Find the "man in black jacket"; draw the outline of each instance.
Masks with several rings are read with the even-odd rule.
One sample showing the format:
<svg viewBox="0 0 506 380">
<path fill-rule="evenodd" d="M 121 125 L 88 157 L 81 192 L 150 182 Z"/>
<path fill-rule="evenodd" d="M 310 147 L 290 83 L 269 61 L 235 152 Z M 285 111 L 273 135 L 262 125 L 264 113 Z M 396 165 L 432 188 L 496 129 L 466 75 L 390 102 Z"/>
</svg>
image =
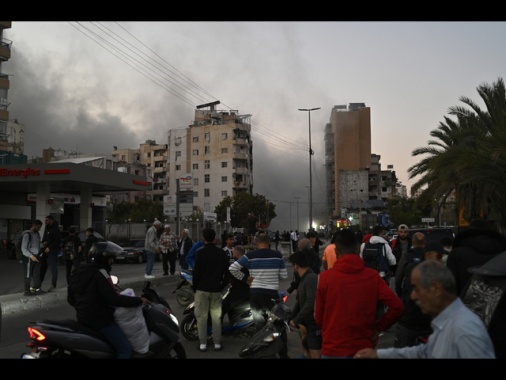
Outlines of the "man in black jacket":
<svg viewBox="0 0 506 380">
<path fill-rule="evenodd" d="M 42 241 L 42 251 L 40 257 L 41 262 L 40 275 L 41 285 L 42 285 L 48 266 L 51 272 L 51 285 L 47 291 L 50 292 L 56 289 L 58 277 L 58 269 L 57 264 L 58 260 L 58 256 L 61 250 L 61 246 L 62 238 L 58 223 L 51 214 L 45 217 L 45 228 Z"/>
<path fill-rule="evenodd" d="M 470 224 L 468 228 L 459 232 L 456 236 L 454 240 L 452 249 L 448 257 L 446 264 L 455 277 L 458 295 L 462 296 L 462 292 L 466 286 L 472 274 L 468 270 L 468 268 L 481 266 L 498 254 L 506 250 L 506 237 L 495 230 L 492 229 L 489 222 L 483 219 L 474 219 Z"/>
<path fill-rule="evenodd" d="M 202 233 L 204 245 L 195 252 L 195 262 L 193 270 L 193 289 L 195 293 L 195 316 L 197 320 L 197 327 L 200 343 L 199 350 L 203 352 L 207 351 L 208 327 L 208 316 L 211 315 L 213 340 L 216 352 L 222 349 L 221 340 L 222 326 L 221 322 L 222 302 L 222 291 L 229 282 L 229 258 L 226 252 L 215 245 L 216 234 L 215 230 L 208 228 L 204 228 Z"/>
<path fill-rule="evenodd" d="M 134 297 L 119 294 L 116 290 L 109 275 L 111 270 L 111 266 L 114 261 L 115 253 L 100 250 L 95 247 L 91 249 L 94 264 L 83 264 L 75 274 L 71 277 L 66 300 L 75 308 L 78 322 L 104 335 L 111 345 L 115 348 L 118 359 L 127 359 L 132 357 L 132 347 L 119 325 L 115 322 L 114 315 L 115 306 L 128 307 L 135 307 L 150 303 L 146 298 Z"/>
</svg>

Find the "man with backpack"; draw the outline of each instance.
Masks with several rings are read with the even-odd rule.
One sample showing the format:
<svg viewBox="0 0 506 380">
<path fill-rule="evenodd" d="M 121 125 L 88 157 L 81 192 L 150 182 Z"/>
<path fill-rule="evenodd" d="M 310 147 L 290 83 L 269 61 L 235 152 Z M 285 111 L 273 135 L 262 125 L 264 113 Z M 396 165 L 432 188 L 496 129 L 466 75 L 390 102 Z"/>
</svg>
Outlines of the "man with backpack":
<svg viewBox="0 0 506 380">
<path fill-rule="evenodd" d="M 23 231 L 23 232 L 19 240 L 19 246 L 22 253 L 22 257 L 24 278 L 24 295 L 29 296 L 42 294 L 44 292 L 39 288 L 41 287 L 40 270 L 40 264 L 38 258 L 40 247 L 40 236 L 39 231 L 42 226 L 42 221 L 36 219 L 32 224 L 30 230 Z M 33 280 L 33 287 L 31 286 Z"/>
<path fill-rule="evenodd" d="M 360 249 L 360 256 L 364 261 L 365 266 L 377 270 L 380 276 L 389 284 L 389 278 L 392 273 L 389 267 L 396 265 L 396 260 L 388 241 L 382 236 L 384 232 L 384 226 L 377 225 L 372 228 L 372 235 L 368 242 L 362 243 Z"/>
<path fill-rule="evenodd" d="M 79 268 L 80 264 L 82 260 L 82 246 L 80 238 L 77 236 L 75 228 L 69 228 L 69 235 L 65 239 L 63 243 L 63 250 L 65 257 L 66 274 L 67 284 L 69 284 L 71 275 L 76 272 Z"/>
</svg>

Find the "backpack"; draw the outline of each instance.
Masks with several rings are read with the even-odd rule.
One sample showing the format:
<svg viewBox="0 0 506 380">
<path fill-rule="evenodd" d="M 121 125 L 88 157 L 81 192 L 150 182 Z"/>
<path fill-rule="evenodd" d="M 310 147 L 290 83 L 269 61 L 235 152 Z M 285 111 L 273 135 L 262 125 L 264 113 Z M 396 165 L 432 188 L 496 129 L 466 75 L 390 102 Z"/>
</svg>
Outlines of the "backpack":
<svg viewBox="0 0 506 380">
<path fill-rule="evenodd" d="M 384 248 L 385 243 L 374 243 L 366 242 L 362 254 L 365 266 L 376 270 L 379 272 L 389 273 L 390 269 L 390 265 L 386 256 L 385 247 Z"/>
<path fill-rule="evenodd" d="M 25 234 L 28 234 L 29 238 L 28 243 L 29 245 L 31 240 L 31 235 L 29 230 L 24 230 L 26 231 L 23 231 L 20 237 L 16 243 L 16 247 L 15 245 L 16 251 L 16 259 L 21 260 L 21 259 L 23 255 L 21 248 L 22 241 Z"/>
<path fill-rule="evenodd" d="M 73 239 L 71 240 L 67 240 L 63 248 L 63 251 L 65 254 L 66 259 L 73 260 L 75 257 L 76 253 L 75 248 L 75 244 Z"/>
</svg>

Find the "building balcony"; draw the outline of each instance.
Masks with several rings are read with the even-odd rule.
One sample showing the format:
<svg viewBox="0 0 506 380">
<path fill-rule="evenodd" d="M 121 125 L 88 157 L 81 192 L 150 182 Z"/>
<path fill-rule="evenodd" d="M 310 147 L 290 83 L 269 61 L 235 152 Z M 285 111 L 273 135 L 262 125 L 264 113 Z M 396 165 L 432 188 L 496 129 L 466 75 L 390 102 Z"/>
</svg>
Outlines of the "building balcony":
<svg viewBox="0 0 506 380">
<path fill-rule="evenodd" d="M 249 157 L 248 153 L 237 152 L 235 153 L 234 154 L 234 159 L 240 159 L 247 160 Z"/>
<path fill-rule="evenodd" d="M 12 41 L 11 41 L 7 39 L 3 38 L 1 39 L 0 40 L 0 59 L 4 61 L 10 60 L 11 56 L 11 49 Z"/>
<path fill-rule="evenodd" d="M 243 175 L 251 173 L 250 172 L 250 170 L 248 168 L 244 167 L 236 167 L 233 169 L 235 174 L 243 174 Z"/>
</svg>

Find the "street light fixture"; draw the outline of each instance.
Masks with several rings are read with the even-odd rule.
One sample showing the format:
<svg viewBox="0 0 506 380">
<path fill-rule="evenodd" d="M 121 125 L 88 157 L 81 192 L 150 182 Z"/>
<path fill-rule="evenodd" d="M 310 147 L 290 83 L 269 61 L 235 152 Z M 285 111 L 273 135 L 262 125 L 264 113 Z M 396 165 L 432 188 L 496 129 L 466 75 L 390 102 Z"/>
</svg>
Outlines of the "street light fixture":
<svg viewBox="0 0 506 380">
<path fill-rule="evenodd" d="M 316 107 L 318 108 L 302 109 L 297 109 L 300 111 L 304 111 L 308 112 L 309 122 L 309 175 L 310 179 L 309 192 L 309 231 L 311 231 L 313 227 L 312 199 L 312 171 L 311 158 L 314 153 L 311 147 L 311 119 L 310 117 L 311 111 L 318 110 L 322 107 Z"/>
<path fill-rule="evenodd" d="M 297 203 L 297 230 L 300 234 L 299 225 L 299 202 L 300 196 L 296 196 L 298 197 L 293 197 L 296 199 Z"/>
</svg>

